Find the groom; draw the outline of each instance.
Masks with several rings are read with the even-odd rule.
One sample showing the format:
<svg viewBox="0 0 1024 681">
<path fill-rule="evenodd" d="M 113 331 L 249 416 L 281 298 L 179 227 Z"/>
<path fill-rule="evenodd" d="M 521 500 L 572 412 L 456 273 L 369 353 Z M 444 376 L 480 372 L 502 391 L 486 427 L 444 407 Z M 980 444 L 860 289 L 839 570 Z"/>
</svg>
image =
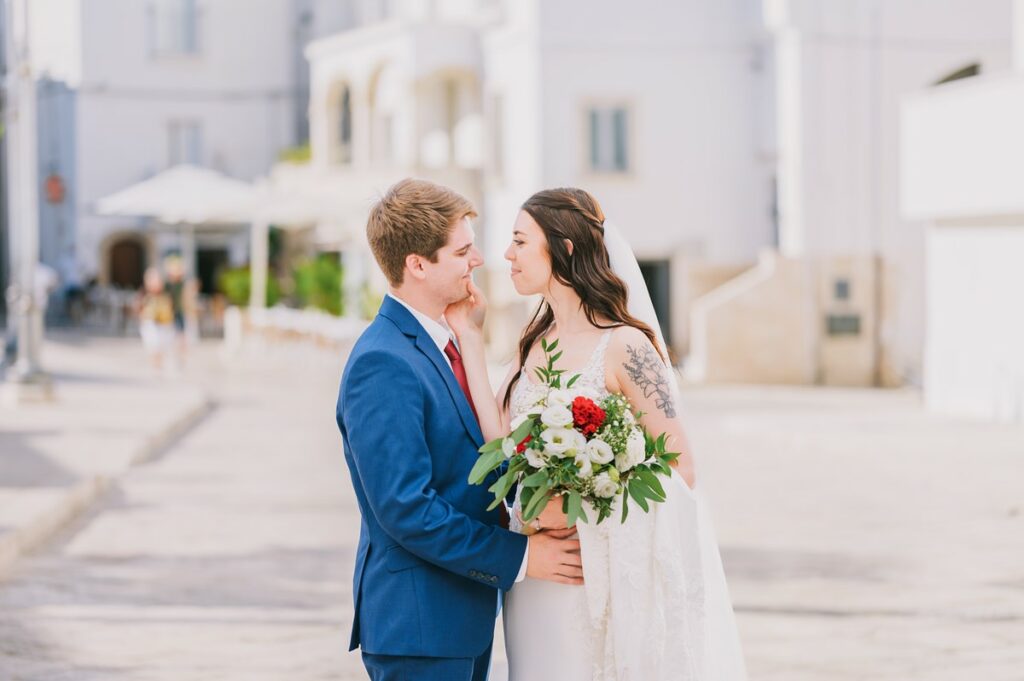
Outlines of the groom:
<svg viewBox="0 0 1024 681">
<path fill-rule="evenodd" d="M 373 681 L 484 681 L 487 676 L 499 593 L 525 577 L 582 583 L 563 575 L 581 576 L 578 542 L 552 532 L 527 537 L 502 529 L 500 512 L 485 510 L 492 498 L 485 485 L 469 486 L 467 479 L 483 441 L 458 348 L 443 318 L 446 306 L 466 299 L 472 271 L 483 263 L 469 220 L 476 215 L 471 202 L 451 190 L 426 181 L 407 179 L 395 184 L 371 210 L 367 226 L 368 242 L 391 287 L 376 318 L 355 344 L 342 377 L 336 415 L 362 519 L 354 576 L 354 623 L 349 650 L 361 647 L 364 665 Z"/>
</svg>

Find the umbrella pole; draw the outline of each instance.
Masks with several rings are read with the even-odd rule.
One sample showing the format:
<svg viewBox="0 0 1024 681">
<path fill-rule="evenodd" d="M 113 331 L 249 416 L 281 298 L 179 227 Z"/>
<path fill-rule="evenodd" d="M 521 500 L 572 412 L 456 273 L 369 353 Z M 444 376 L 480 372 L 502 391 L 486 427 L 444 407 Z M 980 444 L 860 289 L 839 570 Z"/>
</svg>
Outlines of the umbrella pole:
<svg viewBox="0 0 1024 681">
<path fill-rule="evenodd" d="M 265 220 L 259 219 L 252 222 L 250 229 L 250 299 L 249 303 L 251 309 L 261 309 L 266 307 L 266 299 L 269 259 L 269 223 Z"/>
</svg>

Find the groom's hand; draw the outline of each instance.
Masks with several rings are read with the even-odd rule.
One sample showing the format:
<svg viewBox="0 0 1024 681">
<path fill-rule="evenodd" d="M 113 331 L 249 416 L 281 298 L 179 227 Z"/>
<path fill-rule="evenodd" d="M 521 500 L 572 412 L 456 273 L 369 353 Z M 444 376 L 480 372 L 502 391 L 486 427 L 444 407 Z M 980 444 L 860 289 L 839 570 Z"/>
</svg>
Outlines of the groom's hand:
<svg viewBox="0 0 1024 681">
<path fill-rule="evenodd" d="M 580 585 L 584 584 L 579 540 L 566 538 L 575 533 L 575 529 L 546 531 L 529 536 L 529 553 L 527 569 L 527 575 L 533 578 L 573 585 Z"/>
</svg>

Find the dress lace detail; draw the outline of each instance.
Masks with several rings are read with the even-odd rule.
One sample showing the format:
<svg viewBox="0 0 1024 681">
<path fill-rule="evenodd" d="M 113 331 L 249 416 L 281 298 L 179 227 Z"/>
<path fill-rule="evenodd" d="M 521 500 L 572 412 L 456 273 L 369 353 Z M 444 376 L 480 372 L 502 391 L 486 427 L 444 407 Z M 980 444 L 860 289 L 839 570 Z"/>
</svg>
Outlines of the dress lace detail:
<svg viewBox="0 0 1024 681">
<path fill-rule="evenodd" d="M 505 624 L 510 681 L 740 681 L 746 677 L 732 610 L 714 535 L 702 496 L 689 488 L 677 474 L 665 483 L 667 501 L 652 505 L 650 514 L 634 507 L 624 525 L 616 512 L 601 524 L 578 524 L 586 586 L 576 587 L 529 579 L 513 588 L 506 603 Z M 612 331 L 607 331 L 574 386 L 600 400 L 608 395 L 605 378 L 605 356 Z M 514 388 L 510 408 L 512 418 L 529 412 L 546 393 L 546 386 L 535 384 L 524 372 Z M 516 513 L 512 513 L 513 531 L 521 530 Z M 514 510 L 521 510 L 517 494 Z"/>
</svg>

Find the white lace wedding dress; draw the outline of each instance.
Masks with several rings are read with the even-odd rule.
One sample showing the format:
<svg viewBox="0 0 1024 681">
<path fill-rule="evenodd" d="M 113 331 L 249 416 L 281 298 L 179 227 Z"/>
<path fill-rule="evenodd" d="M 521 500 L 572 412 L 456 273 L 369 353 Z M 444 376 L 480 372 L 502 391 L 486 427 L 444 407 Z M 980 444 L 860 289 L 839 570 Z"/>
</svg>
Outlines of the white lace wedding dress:
<svg viewBox="0 0 1024 681">
<path fill-rule="evenodd" d="M 586 585 L 580 587 L 526 578 L 509 592 L 503 612 L 510 681 L 738 681 L 746 678 L 733 612 L 712 527 L 698 488 L 692 491 L 677 474 L 665 482 L 667 500 L 646 513 L 634 505 L 623 525 L 618 511 L 597 526 L 592 512 L 590 524 L 578 524 Z M 605 383 L 605 355 L 611 333 L 606 331 L 574 387 L 587 390 L 602 398 L 608 395 Z M 527 412 L 547 391 L 523 373 L 515 386 L 510 406 L 512 418 Z M 513 530 L 522 529 L 513 512 Z"/>
</svg>

